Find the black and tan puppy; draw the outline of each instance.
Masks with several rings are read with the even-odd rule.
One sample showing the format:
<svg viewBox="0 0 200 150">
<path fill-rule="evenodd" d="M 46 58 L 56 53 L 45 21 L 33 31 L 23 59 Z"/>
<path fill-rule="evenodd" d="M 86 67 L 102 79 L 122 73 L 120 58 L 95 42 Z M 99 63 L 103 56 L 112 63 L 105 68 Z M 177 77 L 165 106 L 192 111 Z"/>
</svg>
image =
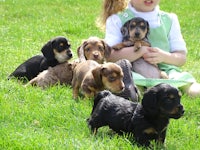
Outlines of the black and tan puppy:
<svg viewBox="0 0 200 150">
<path fill-rule="evenodd" d="M 122 26 L 121 30 L 122 36 L 123 34 L 123 39 L 122 43 L 120 43 L 112 47 L 113 49 L 118 50 L 123 49 L 121 48 L 127 47 L 134 46 L 134 50 L 137 51 L 139 50 L 141 46 L 151 46 L 151 45 L 148 40 L 149 28 L 149 23 L 145 20 L 144 19 L 139 17 L 136 17 L 128 21 Z"/>
<path fill-rule="evenodd" d="M 96 133 L 99 128 L 107 125 L 116 132 L 120 134 L 125 133 L 132 133 L 135 139 L 139 145 L 146 146 L 150 146 L 150 142 L 154 141 L 157 143 L 164 143 L 166 136 L 167 127 L 169 123 L 169 119 L 172 118 L 177 119 L 181 117 L 184 113 L 183 107 L 180 103 L 181 95 L 180 97 L 179 91 L 175 88 L 167 84 L 160 84 L 146 91 L 142 100 L 142 104 L 132 102 L 120 97 L 114 95 L 108 91 L 101 92 L 95 97 L 94 104 L 91 116 L 88 120 L 88 124 L 92 131 Z"/>
<path fill-rule="evenodd" d="M 134 50 L 137 51 L 142 47 L 140 46 L 151 46 L 151 45 L 148 40 L 149 30 L 149 25 L 147 21 L 142 18 L 138 17 L 136 17 L 128 21 L 122 26 L 121 30 L 122 36 L 123 34 L 123 39 L 122 43 L 117 44 L 112 47 L 115 50 L 119 50 L 125 47 L 127 47 L 134 46 Z M 167 74 L 164 72 L 159 70 L 157 66 L 155 65 L 150 64 L 143 59 L 144 58 L 139 58 L 139 59 L 133 62 L 132 61 L 133 71 L 134 71 L 142 75 L 147 78 L 168 78 Z"/>
<path fill-rule="evenodd" d="M 68 41 L 65 37 L 59 36 L 60 37 L 56 37 L 49 41 L 43 46 L 41 50 L 43 54 L 44 55 L 37 55 L 27 60 L 19 66 L 18 66 L 14 72 L 9 75 L 8 79 L 15 77 L 19 79 L 31 80 L 32 79 L 38 75 L 38 74 L 44 70 L 48 69 L 49 66 L 53 67 L 70 59 L 71 57 L 72 59 L 72 53 L 70 49 L 70 45 Z"/>
<path fill-rule="evenodd" d="M 86 60 L 86 61 L 79 63 L 75 68 L 73 72 L 72 86 L 73 88 L 73 99 L 77 99 L 79 93 L 79 89 L 81 89 L 82 94 L 87 97 L 94 97 L 98 92 L 106 89 L 111 91 L 115 93 L 120 93 L 124 88 L 123 77 L 123 73 L 121 67 L 114 63 L 109 62 L 109 63 L 100 64 L 93 60 Z"/>
<path fill-rule="evenodd" d="M 86 40 L 84 40 L 80 47 L 77 50 L 78 56 L 80 61 L 91 60 L 93 60 L 101 64 L 105 62 L 106 62 L 106 60 L 109 56 L 111 52 L 111 48 L 108 45 L 104 40 L 97 37 L 91 37 Z"/>
</svg>

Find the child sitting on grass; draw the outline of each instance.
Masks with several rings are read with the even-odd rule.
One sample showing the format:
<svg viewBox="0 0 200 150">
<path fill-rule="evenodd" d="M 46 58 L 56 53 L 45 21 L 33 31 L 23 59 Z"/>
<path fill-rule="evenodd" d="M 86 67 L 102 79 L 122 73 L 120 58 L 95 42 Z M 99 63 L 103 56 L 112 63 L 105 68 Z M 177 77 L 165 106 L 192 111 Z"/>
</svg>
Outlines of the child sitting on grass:
<svg viewBox="0 0 200 150">
<path fill-rule="evenodd" d="M 160 0 L 129 0 L 129 2 L 126 0 L 104 0 L 103 5 L 103 12 L 101 18 L 101 27 L 105 27 L 105 39 L 107 43 L 111 46 L 113 46 L 123 41 L 122 40 L 121 28 L 125 22 L 135 17 L 140 17 L 148 21 L 150 26 L 150 34 L 148 38 L 150 42 L 152 47 L 142 46 L 139 51 L 134 52 L 134 47 L 127 47 L 117 51 L 112 50 L 111 55 L 109 61 L 115 62 L 121 59 L 126 59 L 132 62 L 141 57 L 146 61 L 151 64 L 155 64 L 159 66 L 160 70 L 165 71 L 169 77 L 169 79 L 156 79 L 146 78 L 137 73 L 133 72 L 133 77 L 134 81 L 137 86 L 146 87 L 150 87 L 160 83 L 168 83 L 174 86 L 178 87 L 185 93 L 192 97 L 200 97 L 200 84 L 196 82 L 195 78 L 187 72 L 182 72 L 179 67 L 185 64 L 187 51 L 186 44 L 182 36 L 180 26 L 178 19 L 176 15 L 172 13 L 168 13 L 160 10 L 159 5 Z"/>
</svg>

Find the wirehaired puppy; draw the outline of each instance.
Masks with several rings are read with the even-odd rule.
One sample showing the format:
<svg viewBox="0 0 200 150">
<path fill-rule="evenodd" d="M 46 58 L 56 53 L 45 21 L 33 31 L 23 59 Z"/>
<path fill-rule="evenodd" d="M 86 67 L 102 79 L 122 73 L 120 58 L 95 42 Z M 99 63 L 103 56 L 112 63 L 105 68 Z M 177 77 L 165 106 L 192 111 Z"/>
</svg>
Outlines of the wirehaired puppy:
<svg viewBox="0 0 200 150">
<path fill-rule="evenodd" d="M 30 80 L 25 86 L 31 85 L 41 87 L 43 89 L 44 89 L 51 86 L 58 84 L 65 85 L 71 85 L 72 80 L 73 76 L 73 70 L 76 65 L 76 63 L 74 62 L 67 62 L 60 64 L 53 67 L 49 67 L 48 70 L 44 70 L 43 72 L 39 73 L 40 74 L 36 77 Z"/>
<path fill-rule="evenodd" d="M 68 40 L 65 37 L 59 36 L 50 40 L 42 47 L 41 51 L 43 55 L 37 55 L 32 57 L 24 62 L 16 68 L 14 72 L 9 75 L 8 79 L 15 77 L 24 81 L 30 80 L 37 76 L 38 74 L 44 70 L 48 69 L 48 67 L 53 67 L 68 60 L 73 56 L 70 48 L 70 44 Z"/>
<path fill-rule="evenodd" d="M 144 19 L 139 17 L 136 17 L 128 21 L 122 26 L 121 31 L 121 32 L 123 36 L 123 41 L 120 43 L 111 47 L 115 50 L 119 50 L 125 47 L 127 47 L 134 46 L 134 50 L 138 52 L 142 45 L 143 46 L 151 46 L 150 42 L 148 41 L 149 29 L 149 23 L 145 20 Z M 142 75 L 147 78 L 162 78 L 167 79 L 168 77 L 168 76 L 164 71 L 160 71 L 157 65 L 153 65 L 147 62 L 142 58 L 140 58 L 132 62 L 133 70 L 134 71 Z"/>
<path fill-rule="evenodd" d="M 100 64 L 93 60 L 86 60 L 86 61 L 79 63 L 75 68 L 73 72 L 72 86 L 73 88 L 73 99 L 77 99 L 79 93 L 79 89 L 81 89 L 82 94 L 87 97 L 94 97 L 98 92 L 106 89 L 111 91 L 115 93 L 117 93 L 121 92 L 124 88 L 123 77 L 123 73 L 121 67 L 114 63 L 109 62 L 109 63 Z"/>
<path fill-rule="evenodd" d="M 135 139 L 139 145 L 146 146 L 150 146 L 150 142 L 153 141 L 160 144 L 164 143 L 166 136 L 167 127 L 169 123 L 170 118 L 179 119 L 184 113 L 184 109 L 180 102 L 181 97 L 177 89 L 167 84 L 159 84 L 146 91 L 142 100 L 142 103 L 135 103 L 114 95 L 108 91 L 101 92 L 95 97 L 93 109 L 90 117 L 87 121 L 90 128 L 91 128 L 92 132 L 96 133 L 99 128 L 107 125 L 113 130 L 120 134 L 125 133 L 132 133 Z"/>
<path fill-rule="evenodd" d="M 89 37 L 88 39 L 84 40 L 80 47 L 77 50 L 78 56 L 80 61 L 91 60 L 93 60 L 101 64 L 105 62 L 106 62 L 106 60 L 109 56 L 111 52 L 111 48 L 108 45 L 104 40 L 97 37 Z"/>
</svg>

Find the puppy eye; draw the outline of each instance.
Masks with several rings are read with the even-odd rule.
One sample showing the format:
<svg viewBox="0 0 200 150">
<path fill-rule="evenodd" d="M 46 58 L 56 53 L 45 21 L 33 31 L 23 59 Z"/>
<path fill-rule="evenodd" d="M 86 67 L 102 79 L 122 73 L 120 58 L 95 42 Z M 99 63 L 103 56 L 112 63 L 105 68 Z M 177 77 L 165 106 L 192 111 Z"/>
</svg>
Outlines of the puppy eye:
<svg viewBox="0 0 200 150">
<path fill-rule="evenodd" d="M 146 26 L 142 25 L 139 27 L 144 30 L 146 28 L 144 27 Z"/>
<path fill-rule="evenodd" d="M 69 49 L 71 45 L 67 45 L 66 48 Z"/>
<path fill-rule="evenodd" d="M 102 51 L 103 51 L 103 47 L 99 46 L 98 49 Z"/>
<path fill-rule="evenodd" d="M 90 52 L 90 48 L 86 48 L 87 53 L 89 50 Z"/>
<path fill-rule="evenodd" d="M 67 49 L 69 49 L 71 45 L 67 45 L 69 44 L 65 45 L 66 50 Z M 64 45 L 62 46 L 60 47 L 64 47 Z"/>
<path fill-rule="evenodd" d="M 167 99 L 166 101 L 168 104 L 173 102 L 172 101 L 171 99 Z"/>
<path fill-rule="evenodd" d="M 108 78 L 110 82 L 113 82 L 117 79 L 115 77 L 111 76 Z"/>
<path fill-rule="evenodd" d="M 130 29 L 136 28 L 135 27 L 135 25 L 130 25 Z"/>
</svg>

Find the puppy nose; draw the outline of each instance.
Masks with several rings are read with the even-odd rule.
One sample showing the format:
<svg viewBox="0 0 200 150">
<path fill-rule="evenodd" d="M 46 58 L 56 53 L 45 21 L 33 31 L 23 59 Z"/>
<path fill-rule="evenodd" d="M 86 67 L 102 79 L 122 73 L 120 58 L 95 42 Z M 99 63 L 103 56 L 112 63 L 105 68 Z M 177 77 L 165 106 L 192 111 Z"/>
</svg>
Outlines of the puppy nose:
<svg viewBox="0 0 200 150">
<path fill-rule="evenodd" d="M 121 87 L 121 91 L 124 91 L 125 90 L 125 86 L 124 83 Z"/>
<path fill-rule="evenodd" d="M 67 55 L 71 58 L 73 55 L 71 52 L 67 52 Z"/>
<path fill-rule="evenodd" d="M 180 113 L 183 114 L 184 114 L 185 111 L 182 105 L 179 105 L 178 108 Z"/>
<path fill-rule="evenodd" d="M 139 37 L 140 33 L 139 32 L 135 32 L 135 37 Z"/>
<path fill-rule="evenodd" d="M 98 58 L 99 54 L 97 53 L 95 53 L 93 54 L 94 58 Z"/>
<path fill-rule="evenodd" d="M 121 91 L 124 91 L 125 90 L 125 86 L 124 85 L 121 89 Z"/>
</svg>

